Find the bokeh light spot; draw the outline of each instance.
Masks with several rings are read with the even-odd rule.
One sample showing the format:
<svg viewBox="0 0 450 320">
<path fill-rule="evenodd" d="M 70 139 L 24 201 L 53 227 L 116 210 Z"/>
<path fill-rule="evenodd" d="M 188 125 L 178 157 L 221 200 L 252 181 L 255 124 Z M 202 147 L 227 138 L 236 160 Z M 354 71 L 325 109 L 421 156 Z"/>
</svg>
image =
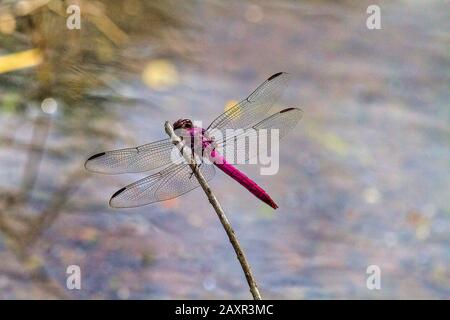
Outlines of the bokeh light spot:
<svg viewBox="0 0 450 320">
<path fill-rule="evenodd" d="M 179 80 L 178 72 L 174 64 L 167 60 L 163 59 L 158 59 L 150 62 L 146 65 L 143 71 L 142 76 L 143 82 L 151 88 L 157 90 L 162 90 L 167 89 L 177 84 Z"/>
<path fill-rule="evenodd" d="M 239 102 L 236 100 L 231 100 L 227 101 L 225 105 L 224 110 L 227 111 L 237 104 Z"/>
<path fill-rule="evenodd" d="M 57 110 L 57 103 L 55 99 L 51 98 L 47 98 L 43 100 L 41 104 L 41 108 L 43 111 L 44 112 L 48 114 L 52 114 L 56 112 Z"/>
<path fill-rule="evenodd" d="M 365 190 L 364 191 L 363 196 L 366 202 L 370 204 L 374 204 L 378 202 L 381 198 L 381 194 L 380 193 L 376 188 L 369 188 Z"/>
</svg>

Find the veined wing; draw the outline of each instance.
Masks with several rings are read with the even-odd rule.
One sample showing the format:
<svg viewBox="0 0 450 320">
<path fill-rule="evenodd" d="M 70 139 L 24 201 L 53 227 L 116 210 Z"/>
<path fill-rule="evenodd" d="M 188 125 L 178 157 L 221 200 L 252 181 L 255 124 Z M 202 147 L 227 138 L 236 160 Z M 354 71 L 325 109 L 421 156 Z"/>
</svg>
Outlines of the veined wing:
<svg viewBox="0 0 450 320">
<path fill-rule="evenodd" d="M 226 137 L 225 140 L 216 144 L 216 148 L 225 158 L 228 162 L 232 163 L 239 164 L 239 160 L 243 160 L 245 164 L 251 159 L 257 156 L 259 152 L 271 148 L 270 132 L 274 129 L 278 129 L 279 139 L 281 139 L 287 135 L 296 126 L 303 116 L 303 111 L 298 108 L 287 108 L 274 114 L 254 125 L 250 129 L 235 136 Z M 265 130 L 267 130 L 267 137 L 262 136 L 260 130 Z M 261 144 L 258 139 L 267 139 L 266 144 Z M 258 144 L 250 147 L 250 142 L 252 140 Z"/>
<path fill-rule="evenodd" d="M 110 199 L 110 206 L 119 208 L 136 207 L 152 203 L 175 198 L 200 186 L 199 182 L 193 174 L 189 164 L 174 164 L 155 174 L 149 176 L 133 183 L 117 191 Z M 212 179 L 215 173 L 214 165 L 204 163 L 198 168 L 208 182 Z"/>
<path fill-rule="evenodd" d="M 109 174 L 132 173 L 142 172 L 156 169 L 167 165 L 171 163 L 180 163 L 182 159 L 181 156 L 172 143 L 169 138 L 162 140 L 147 144 L 132 148 L 128 148 L 103 152 L 92 156 L 86 161 L 85 166 L 86 169 L 93 172 Z"/>
<path fill-rule="evenodd" d="M 248 128 L 262 120 L 273 105 L 281 96 L 288 83 L 289 77 L 287 73 L 281 72 L 275 74 L 270 77 L 251 94 L 244 100 L 229 109 L 220 115 L 211 123 L 207 129 L 207 131 L 210 136 L 214 136 L 214 131 L 217 130 L 223 131 L 226 129 L 244 129 Z"/>
<path fill-rule="evenodd" d="M 183 158 L 177 149 L 169 139 L 165 139 L 132 148 L 128 148 L 109 151 L 99 153 L 92 156 L 85 162 L 85 168 L 90 171 L 98 173 L 110 174 L 131 173 L 135 173 L 153 170 L 172 164 L 178 164 L 183 162 Z M 178 129 L 174 132 L 182 139 L 191 136 L 183 129 Z"/>
</svg>

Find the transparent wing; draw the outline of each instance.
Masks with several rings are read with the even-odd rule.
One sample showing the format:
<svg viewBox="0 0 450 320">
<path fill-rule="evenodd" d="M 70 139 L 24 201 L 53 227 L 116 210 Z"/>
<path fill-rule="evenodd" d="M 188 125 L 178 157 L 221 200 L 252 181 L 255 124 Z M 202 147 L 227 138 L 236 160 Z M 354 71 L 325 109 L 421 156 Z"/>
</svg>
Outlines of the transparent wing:
<svg viewBox="0 0 450 320">
<path fill-rule="evenodd" d="M 303 110 L 296 108 L 288 108 L 276 113 L 254 125 L 250 129 L 240 134 L 234 136 L 228 137 L 223 141 L 216 144 L 216 150 L 223 155 L 228 162 L 236 164 L 246 163 L 251 159 L 255 158 L 258 154 L 258 153 L 271 148 L 272 139 L 270 138 L 271 130 L 278 129 L 279 139 L 281 139 L 291 132 L 301 119 L 303 115 Z M 262 135 L 261 130 L 267 130 L 267 136 Z M 260 143 L 260 139 L 266 139 L 266 143 Z M 250 145 L 251 141 L 256 142 L 256 145 Z M 278 142 L 276 139 L 274 142 Z"/>
<path fill-rule="evenodd" d="M 193 174 L 189 164 L 174 164 L 159 172 L 135 182 L 117 191 L 110 199 L 110 206 L 119 208 L 136 207 L 152 203 L 171 199 L 175 198 L 196 188 L 200 185 Z M 207 181 L 211 180 L 215 173 L 214 165 L 204 163 L 200 165 L 199 169 Z"/>
<path fill-rule="evenodd" d="M 172 164 L 180 164 L 184 160 L 176 148 L 169 139 L 164 139 L 136 147 L 115 150 L 98 153 L 90 157 L 85 163 L 85 168 L 90 171 L 98 173 L 110 174 L 129 173 L 135 173 L 153 170 Z M 190 135 L 183 129 L 178 129 L 174 132 L 183 139 L 185 137 Z"/>
<path fill-rule="evenodd" d="M 264 118 L 264 117 L 273 105 L 281 96 L 288 83 L 289 77 L 287 73 L 281 72 L 271 76 L 252 93 L 247 98 L 226 111 L 219 116 L 211 123 L 207 129 L 208 134 L 212 137 L 217 130 L 222 131 L 226 129 L 245 129 L 250 127 Z"/>
<path fill-rule="evenodd" d="M 86 169 L 93 172 L 109 174 L 132 173 L 142 172 L 156 169 L 167 165 L 171 163 L 181 163 L 182 159 L 181 155 L 179 153 L 169 139 L 162 140 L 136 147 L 103 152 L 92 156 L 86 161 L 85 166 Z"/>
</svg>

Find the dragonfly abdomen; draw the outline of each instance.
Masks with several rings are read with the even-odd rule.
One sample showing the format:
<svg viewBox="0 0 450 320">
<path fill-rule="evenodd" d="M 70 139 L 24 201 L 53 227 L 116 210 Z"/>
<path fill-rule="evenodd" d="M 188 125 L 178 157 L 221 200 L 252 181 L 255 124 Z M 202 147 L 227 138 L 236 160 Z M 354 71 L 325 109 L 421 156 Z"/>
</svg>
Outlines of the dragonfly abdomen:
<svg viewBox="0 0 450 320">
<path fill-rule="evenodd" d="M 265 191 L 257 184 L 251 179 L 242 172 L 232 165 L 226 162 L 225 158 L 214 151 L 214 156 L 216 160 L 214 163 L 217 167 L 236 181 L 244 187 L 251 193 L 259 199 L 275 209 L 279 208 L 277 205 Z"/>
</svg>

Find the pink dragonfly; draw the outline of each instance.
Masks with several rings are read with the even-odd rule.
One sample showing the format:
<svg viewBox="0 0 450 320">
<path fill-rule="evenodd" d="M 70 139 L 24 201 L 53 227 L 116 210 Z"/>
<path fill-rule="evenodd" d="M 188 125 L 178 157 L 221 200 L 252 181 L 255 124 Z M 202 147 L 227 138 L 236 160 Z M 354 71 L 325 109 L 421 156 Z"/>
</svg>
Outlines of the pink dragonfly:
<svg viewBox="0 0 450 320">
<path fill-rule="evenodd" d="M 173 124 L 175 132 L 185 142 L 190 139 L 191 143 L 185 143 L 196 157 L 213 159 L 208 163 L 202 162 L 197 166 L 207 181 L 213 178 L 215 171 L 215 166 L 227 174 L 259 199 L 275 209 L 277 205 L 261 187 L 230 163 L 230 159 L 224 157 L 227 147 L 235 146 L 238 139 L 245 139 L 246 135 L 239 131 L 230 136 L 223 133 L 228 129 L 252 129 L 252 131 L 278 129 L 279 139 L 283 138 L 288 132 L 292 130 L 302 117 L 303 112 L 297 108 L 288 108 L 275 113 L 267 117 L 268 112 L 281 95 L 288 82 L 288 73 L 279 72 L 271 76 L 244 100 L 227 110 L 219 116 L 205 129 L 194 126 L 190 119 L 180 119 Z M 175 198 L 200 186 L 197 180 L 192 175 L 192 170 L 178 151 L 179 159 L 174 159 L 173 154 L 174 146 L 169 138 L 136 147 L 103 152 L 92 156 L 85 162 L 85 168 L 90 171 L 107 174 L 134 173 L 160 169 L 153 174 L 122 188 L 113 194 L 109 202 L 110 206 L 120 208 L 135 207 Z M 251 150 L 246 143 L 242 149 L 236 151 L 245 153 L 245 162 L 258 155 L 258 149 Z"/>
</svg>

